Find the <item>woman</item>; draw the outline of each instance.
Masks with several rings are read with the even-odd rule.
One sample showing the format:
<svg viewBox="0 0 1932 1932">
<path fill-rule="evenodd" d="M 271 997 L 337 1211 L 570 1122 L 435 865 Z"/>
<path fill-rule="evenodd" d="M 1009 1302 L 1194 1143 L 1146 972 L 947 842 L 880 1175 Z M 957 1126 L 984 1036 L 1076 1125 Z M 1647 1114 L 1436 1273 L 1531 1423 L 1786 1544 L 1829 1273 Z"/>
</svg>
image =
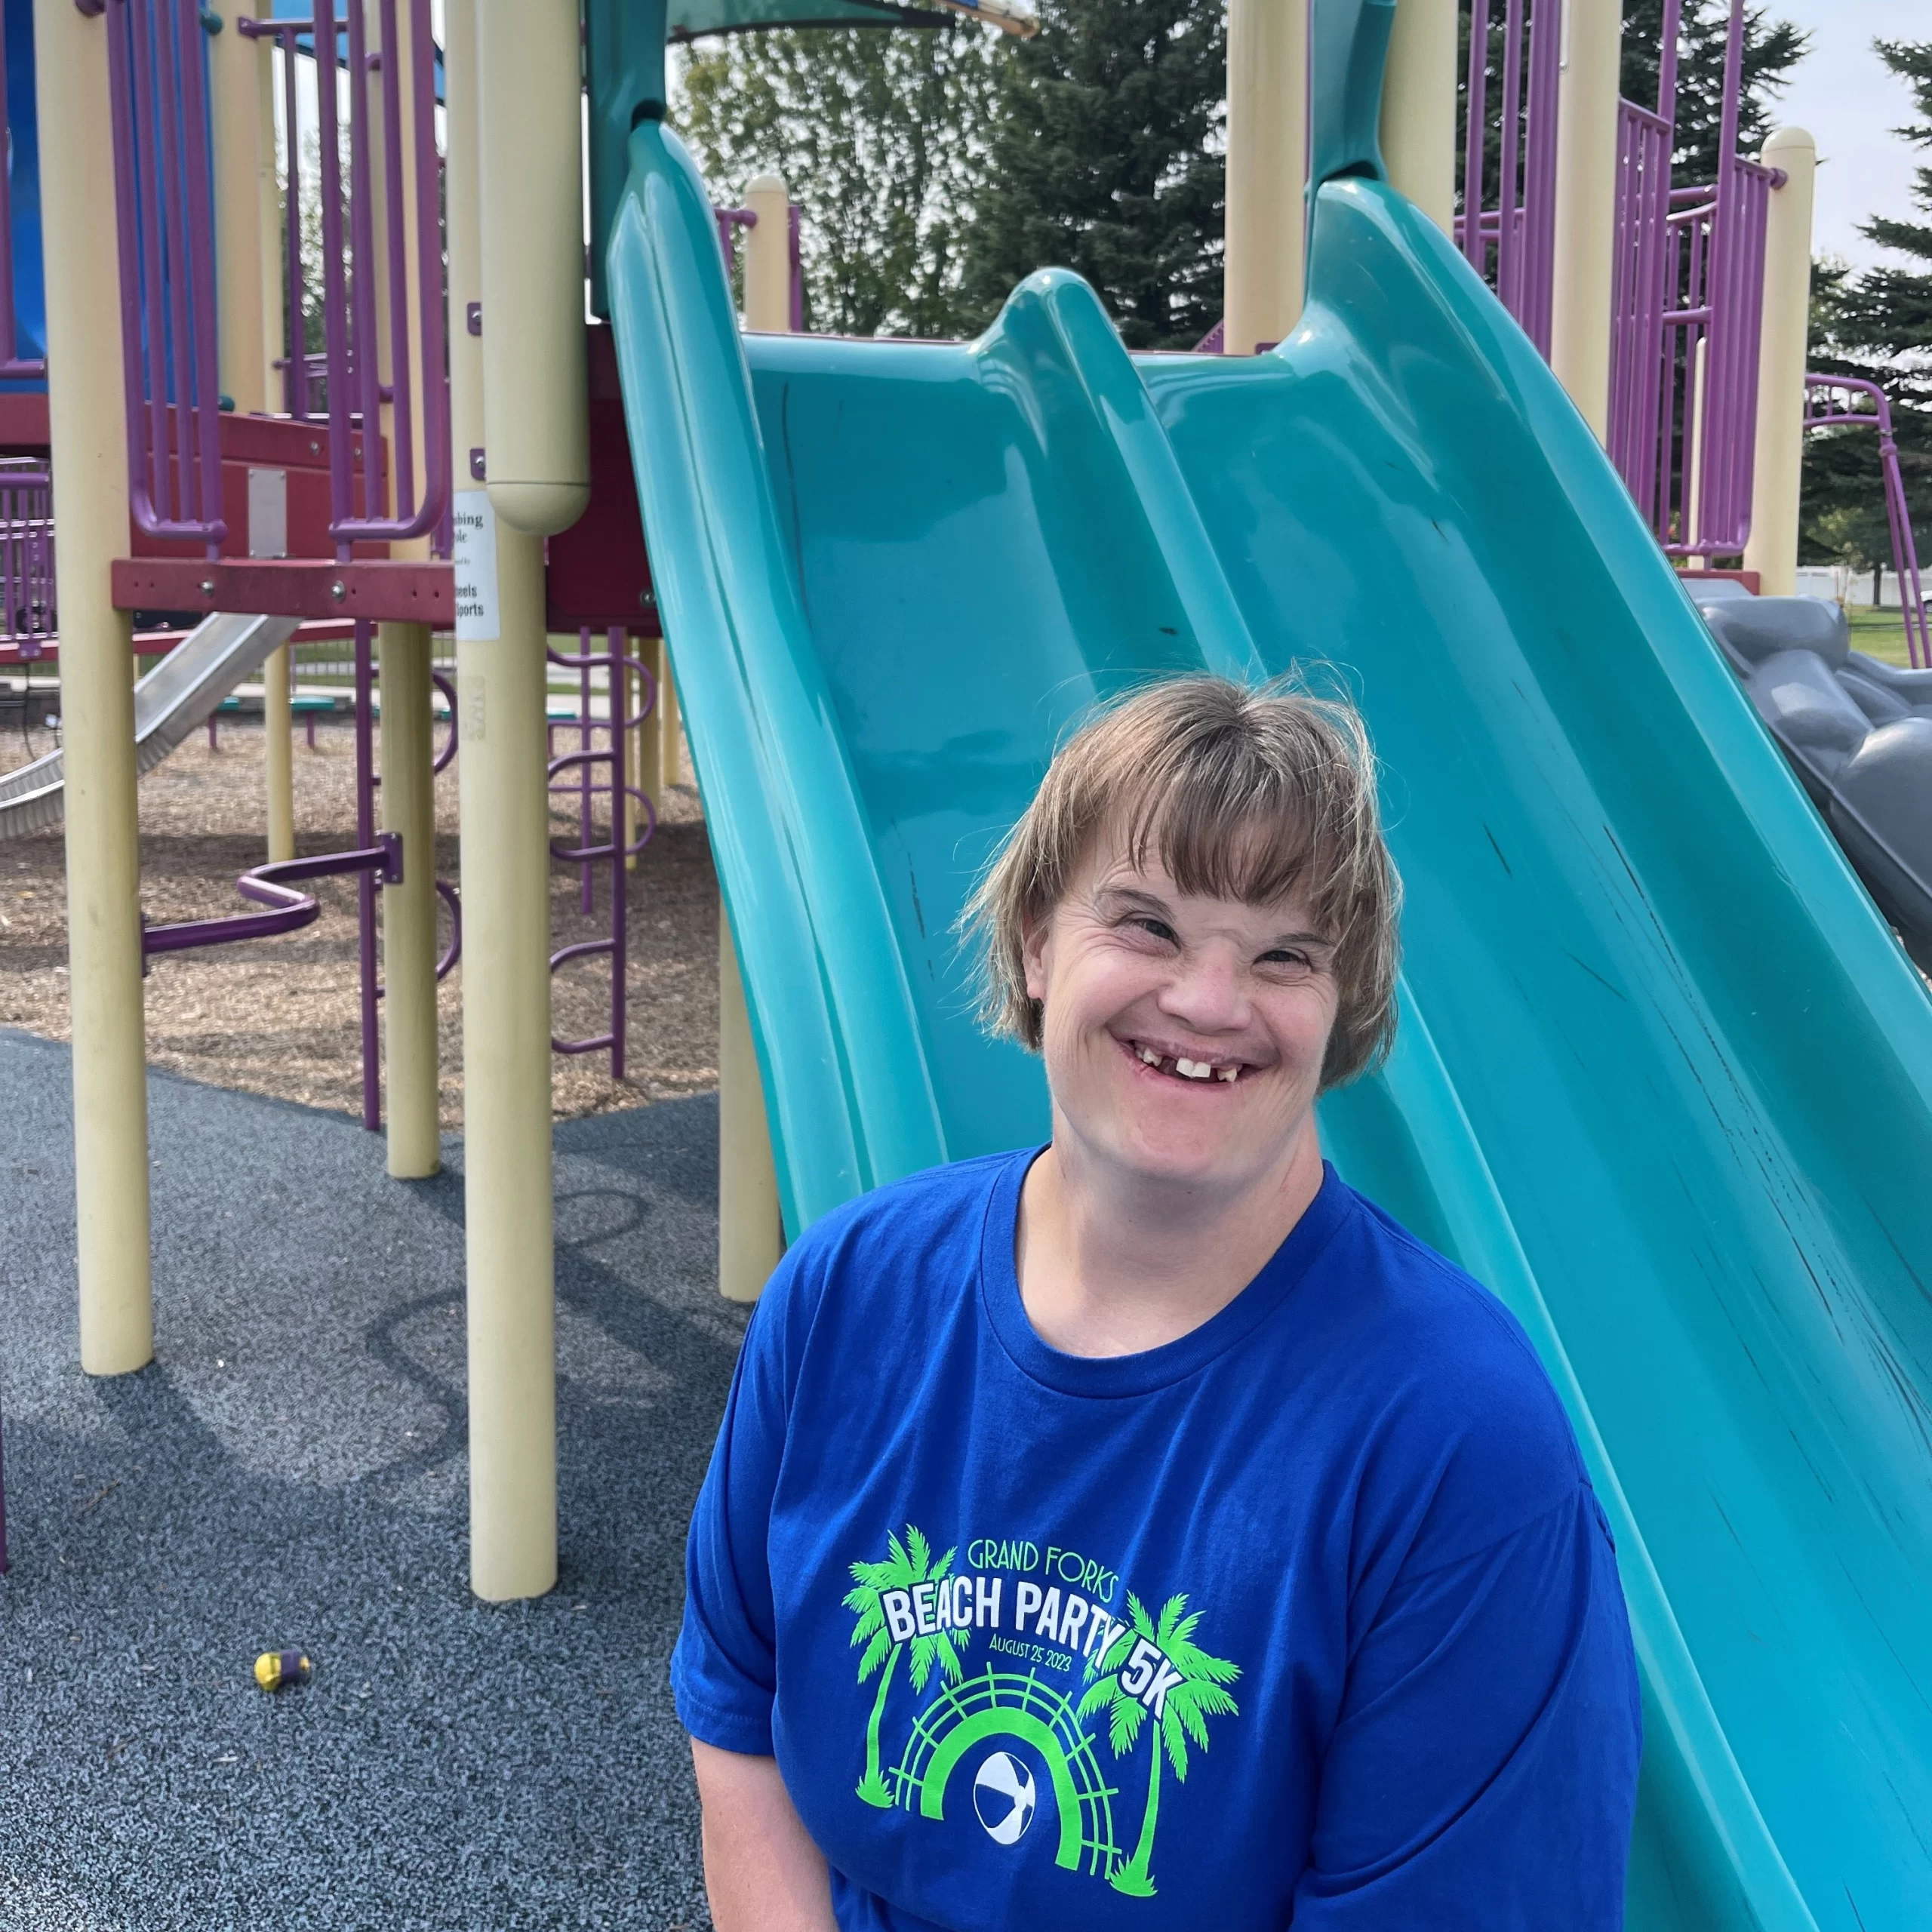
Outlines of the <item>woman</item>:
<svg viewBox="0 0 1932 1932">
<path fill-rule="evenodd" d="M 1350 1190 L 1321 1158 L 1313 1104 L 1385 1054 L 1392 1029 L 1398 891 L 1378 824 L 1366 736 L 1347 706 L 1199 678 L 1143 689 L 1068 743 L 968 909 L 985 950 L 989 1020 L 1043 1057 L 1053 1106 L 1047 1148 L 961 1163 L 881 1189 L 815 1225 L 785 1258 L 753 1319 L 690 1540 L 688 1604 L 672 1675 L 703 1798 L 706 1878 L 718 1932 L 1071 1927 L 1589 1931 L 1619 1926 L 1641 1736 L 1635 1665 L 1609 1537 L 1558 1401 L 1517 1324 L 1489 1294 Z"/>
</svg>

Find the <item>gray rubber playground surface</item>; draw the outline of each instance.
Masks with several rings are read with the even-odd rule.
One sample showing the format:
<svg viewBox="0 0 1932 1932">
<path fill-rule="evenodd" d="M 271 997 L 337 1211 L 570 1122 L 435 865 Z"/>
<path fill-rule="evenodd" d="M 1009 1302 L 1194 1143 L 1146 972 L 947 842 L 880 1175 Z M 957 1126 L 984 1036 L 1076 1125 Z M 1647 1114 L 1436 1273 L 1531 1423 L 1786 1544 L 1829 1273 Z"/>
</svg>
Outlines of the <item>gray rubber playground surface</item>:
<svg viewBox="0 0 1932 1932">
<path fill-rule="evenodd" d="M 435 1182 L 388 1181 L 380 1141 L 345 1118 L 156 1075 L 151 1079 L 158 1360 L 139 1375 L 91 1382 L 78 1369 L 68 1063 L 64 1047 L 0 1032 L 0 1374 L 12 1572 L 0 1581 L 0 1932 L 217 1932 L 217 1928 L 705 1927 L 694 1790 L 665 1679 L 681 1599 L 681 1546 L 743 1324 L 714 1291 L 715 1103 L 707 1097 L 567 1124 L 556 1136 L 562 1580 L 544 1601 L 489 1607 L 467 1591 L 460 1143 Z M 249 1675 L 260 1650 L 304 1647 L 317 1669 L 306 1690 L 266 1697 Z"/>
</svg>

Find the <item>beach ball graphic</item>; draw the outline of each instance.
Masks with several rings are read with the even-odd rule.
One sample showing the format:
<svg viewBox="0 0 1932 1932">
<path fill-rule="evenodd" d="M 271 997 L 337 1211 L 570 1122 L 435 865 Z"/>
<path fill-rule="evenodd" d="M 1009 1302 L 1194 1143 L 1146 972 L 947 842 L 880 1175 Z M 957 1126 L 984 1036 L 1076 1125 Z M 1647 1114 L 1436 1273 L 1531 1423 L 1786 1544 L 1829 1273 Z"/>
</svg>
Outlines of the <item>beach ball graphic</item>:
<svg viewBox="0 0 1932 1932">
<path fill-rule="evenodd" d="M 974 1801 L 977 1815 L 986 1832 L 998 1844 L 1011 1845 L 1017 1843 L 1029 1825 L 1036 1806 L 1036 1787 L 1031 1770 L 1008 1752 L 998 1752 L 989 1755 L 980 1765 L 974 1783 Z"/>
</svg>

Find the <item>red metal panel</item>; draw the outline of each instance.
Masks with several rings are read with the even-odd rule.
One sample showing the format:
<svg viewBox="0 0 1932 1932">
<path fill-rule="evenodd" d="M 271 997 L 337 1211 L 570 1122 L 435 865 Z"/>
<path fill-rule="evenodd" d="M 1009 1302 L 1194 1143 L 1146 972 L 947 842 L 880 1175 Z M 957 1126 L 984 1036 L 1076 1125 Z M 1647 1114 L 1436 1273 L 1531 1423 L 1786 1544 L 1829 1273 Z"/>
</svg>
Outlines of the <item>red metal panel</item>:
<svg viewBox="0 0 1932 1932">
<path fill-rule="evenodd" d="M 645 549 L 611 329 L 599 324 L 588 329 L 591 493 L 589 506 L 575 525 L 547 540 L 547 626 L 552 632 L 575 632 L 586 626 L 599 631 L 620 624 L 635 635 L 661 635 Z"/>
<path fill-rule="evenodd" d="M 170 557 L 116 558 L 112 567 L 112 597 L 118 608 L 187 612 L 228 611 L 313 619 L 355 618 L 425 623 L 448 629 L 454 625 L 454 569 L 448 562 L 377 560 L 339 565 L 328 560 L 211 560 Z"/>
</svg>

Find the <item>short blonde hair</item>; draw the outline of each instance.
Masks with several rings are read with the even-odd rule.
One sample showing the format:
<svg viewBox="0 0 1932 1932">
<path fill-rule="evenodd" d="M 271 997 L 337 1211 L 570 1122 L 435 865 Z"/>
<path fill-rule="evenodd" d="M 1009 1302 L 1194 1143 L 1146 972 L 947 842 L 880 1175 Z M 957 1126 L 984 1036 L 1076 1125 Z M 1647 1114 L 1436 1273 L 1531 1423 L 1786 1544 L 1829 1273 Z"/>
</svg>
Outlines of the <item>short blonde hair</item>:
<svg viewBox="0 0 1932 1932">
<path fill-rule="evenodd" d="M 1343 699 L 1315 697 L 1283 680 L 1255 690 L 1212 676 L 1190 676 L 1143 686 L 1099 713 L 1059 749 L 1032 802 L 989 865 L 961 915 L 961 931 L 980 946 L 980 1014 L 988 1030 L 1038 1051 L 1043 1030 L 1041 1005 L 1026 990 L 1026 934 L 1054 913 L 1103 828 L 1116 827 L 1131 863 L 1143 867 L 1152 851 L 1182 891 L 1265 905 L 1300 891 L 1332 943 L 1339 1005 L 1321 1077 L 1323 1091 L 1349 1081 L 1384 1059 L 1394 1037 L 1400 885 L 1380 826 L 1373 752 L 1360 714 Z"/>
</svg>

